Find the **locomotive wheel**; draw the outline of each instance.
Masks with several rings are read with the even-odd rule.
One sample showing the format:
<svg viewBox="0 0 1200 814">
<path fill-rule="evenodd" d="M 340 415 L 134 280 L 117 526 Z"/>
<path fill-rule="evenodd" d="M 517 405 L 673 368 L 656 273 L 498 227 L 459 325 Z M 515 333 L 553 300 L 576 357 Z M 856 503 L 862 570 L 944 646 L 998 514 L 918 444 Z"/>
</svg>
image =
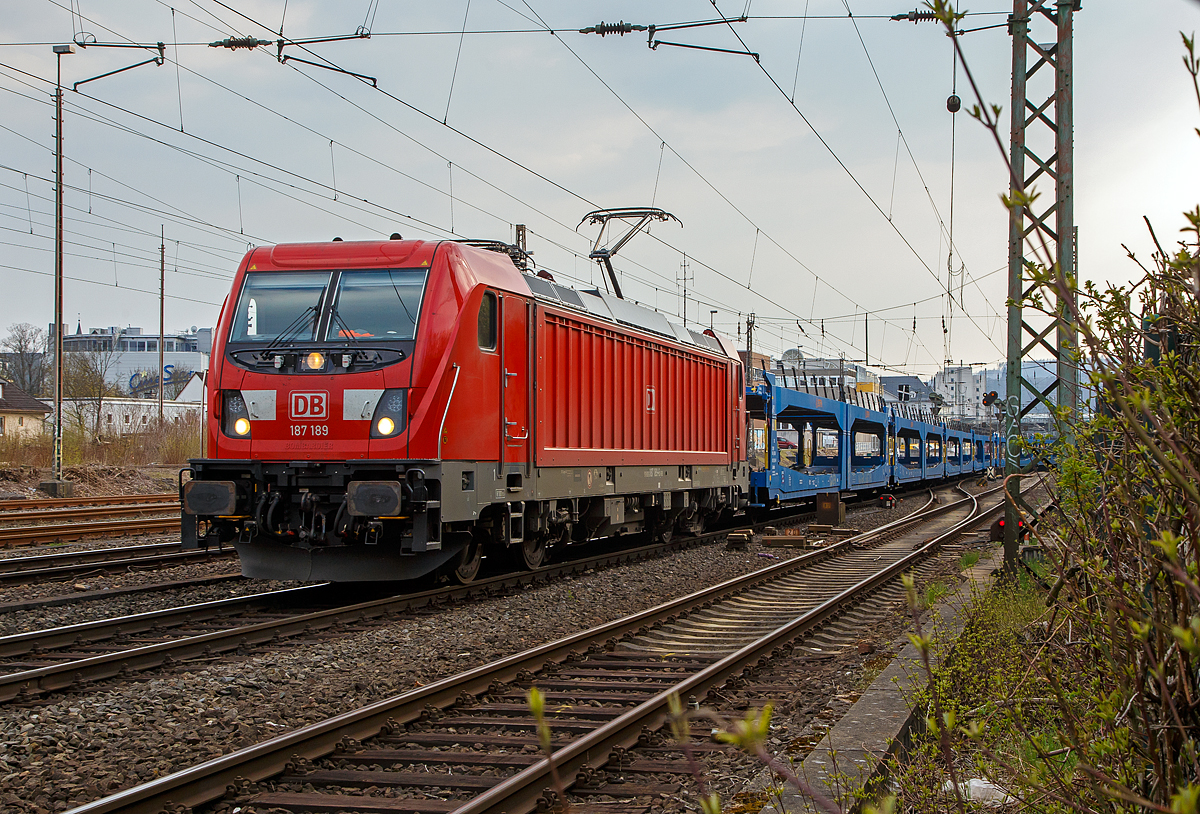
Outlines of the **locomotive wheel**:
<svg viewBox="0 0 1200 814">
<path fill-rule="evenodd" d="M 539 536 L 531 538 L 527 537 L 522 543 L 510 547 L 510 551 L 518 567 L 528 570 L 534 570 L 540 567 L 546 561 L 546 541 L 544 537 Z"/>
<path fill-rule="evenodd" d="M 452 579 L 459 584 L 467 584 L 474 581 L 481 571 L 483 546 L 477 538 L 473 537 L 454 560 L 455 566 L 451 574 Z"/>
</svg>

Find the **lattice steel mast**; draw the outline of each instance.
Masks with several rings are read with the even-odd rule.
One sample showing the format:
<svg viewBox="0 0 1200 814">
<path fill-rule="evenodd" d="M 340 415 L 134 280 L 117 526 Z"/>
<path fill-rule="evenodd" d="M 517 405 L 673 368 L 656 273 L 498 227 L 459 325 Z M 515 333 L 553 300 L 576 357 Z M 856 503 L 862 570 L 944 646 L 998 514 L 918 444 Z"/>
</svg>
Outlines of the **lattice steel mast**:
<svg viewBox="0 0 1200 814">
<path fill-rule="evenodd" d="M 1022 302 L 1034 287 L 1026 268 L 1038 256 L 1033 247 L 1049 246 L 1063 279 L 1072 280 L 1076 277 L 1076 232 L 1073 217 L 1072 31 L 1074 12 L 1080 9 L 1080 0 L 1014 0 L 1014 11 L 1008 22 L 1013 41 L 1010 158 L 1012 166 L 1011 198 L 1018 199 L 1043 175 L 1055 181 L 1054 200 L 1047 205 L 1045 195 L 1027 207 L 1010 207 L 1007 370 L 1004 412 L 1005 475 L 1020 474 L 1021 419 L 1039 405 L 1045 405 L 1052 416 L 1062 407 L 1067 415 L 1056 423 L 1060 436 L 1069 442 L 1078 399 L 1078 364 L 1075 351 L 1076 333 L 1073 314 L 1060 291 L 1055 316 L 1038 328 L 1023 313 Z M 1049 386 L 1041 389 L 1026 377 L 1022 362 L 1045 350 L 1055 361 L 1055 379 Z M 1006 507 L 1005 538 L 1005 562 L 1014 565 L 1019 554 L 1017 504 L 1011 500 Z M 1030 80 L 1041 87 L 1048 71 L 1053 71 L 1053 89 L 1048 95 L 1031 94 Z M 1055 39 L 1036 40 L 1033 29 L 1044 32 L 1047 22 L 1054 27 Z M 1020 500 L 1020 478 L 1010 483 L 1010 491 Z M 1027 157 L 1033 166 L 1027 175 Z M 1026 391 L 1031 397 L 1023 406 Z"/>
</svg>

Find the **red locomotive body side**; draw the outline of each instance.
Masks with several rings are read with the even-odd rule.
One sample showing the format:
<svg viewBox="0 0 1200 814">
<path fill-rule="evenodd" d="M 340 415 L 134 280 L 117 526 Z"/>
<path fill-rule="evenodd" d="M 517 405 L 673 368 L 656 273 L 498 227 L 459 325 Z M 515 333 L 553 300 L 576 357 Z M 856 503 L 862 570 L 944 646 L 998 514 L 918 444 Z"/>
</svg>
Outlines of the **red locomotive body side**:
<svg viewBox="0 0 1200 814">
<path fill-rule="evenodd" d="M 606 324 L 571 313 L 539 306 L 537 453 L 537 466 L 633 466 L 703 464 L 729 466 L 735 463 L 733 362 L 633 332 L 617 324 Z"/>
</svg>

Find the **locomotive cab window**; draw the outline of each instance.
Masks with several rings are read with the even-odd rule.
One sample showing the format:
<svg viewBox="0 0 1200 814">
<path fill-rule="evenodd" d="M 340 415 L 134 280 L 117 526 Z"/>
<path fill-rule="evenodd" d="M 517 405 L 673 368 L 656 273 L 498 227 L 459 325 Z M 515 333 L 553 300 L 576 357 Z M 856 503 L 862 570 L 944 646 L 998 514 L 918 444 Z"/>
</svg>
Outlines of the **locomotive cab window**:
<svg viewBox="0 0 1200 814">
<path fill-rule="evenodd" d="M 326 332 L 325 341 L 353 339 L 390 340 L 411 340 L 415 338 L 417 323 L 427 272 L 419 269 L 373 269 L 369 270 L 347 270 L 340 273 Z"/>
<path fill-rule="evenodd" d="M 481 349 L 488 350 L 495 350 L 497 346 L 497 296 L 491 292 L 484 292 L 478 316 L 478 344 Z"/>
<path fill-rule="evenodd" d="M 305 341 L 314 339 L 319 315 L 331 276 L 329 272 L 253 272 L 246 275 L 233 321 L 231 342 Z"/>
</svg>

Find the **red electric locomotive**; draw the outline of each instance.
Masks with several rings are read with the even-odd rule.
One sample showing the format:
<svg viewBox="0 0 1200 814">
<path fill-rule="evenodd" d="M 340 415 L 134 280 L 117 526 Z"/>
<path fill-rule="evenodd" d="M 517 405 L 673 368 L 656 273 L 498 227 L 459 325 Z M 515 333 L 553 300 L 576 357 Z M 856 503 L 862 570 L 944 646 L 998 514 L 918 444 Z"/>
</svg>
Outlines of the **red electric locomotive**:
<svg viewBox="0 0 1200 814">
<path fill-rule="evenodd" d="M 410 579 L 439 569 L 465 582 L 477 576 L 483 554 L 509 553 L 522 567 L 537 568 L 551 546 L 641 531 L 661 536 L 695 528 L 736 505 L 749 480 L 745 457 L 743 372 L 732 345 L 709 332 L 698 333 L 667 321 L 662 315 L 599 291 L 577 291 L 517 269 L 509 254 L 458 243 L 396 240 L 255 247 L 243 259 L 215 333 L 209 387 L 208 447 L 212 457 L 193 461 L 182 494 L 185 546 L 234 542 L 247 577 L 348 581 Z"/>
</svg>

